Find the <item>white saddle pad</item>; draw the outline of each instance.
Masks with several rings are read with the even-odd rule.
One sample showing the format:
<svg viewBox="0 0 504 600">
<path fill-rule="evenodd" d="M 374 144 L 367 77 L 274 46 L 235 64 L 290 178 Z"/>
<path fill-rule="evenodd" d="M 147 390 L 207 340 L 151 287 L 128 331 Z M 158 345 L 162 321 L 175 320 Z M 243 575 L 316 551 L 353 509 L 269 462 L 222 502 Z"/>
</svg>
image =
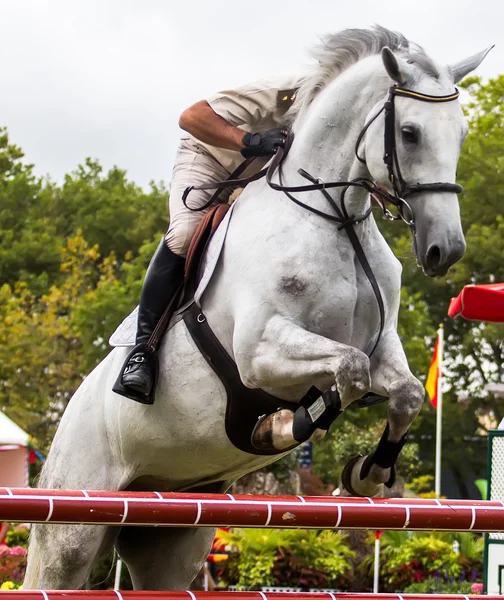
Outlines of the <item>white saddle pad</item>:
<svg viewBox="0 0 504 600">
<path fill-rule="evenodd" d="M 211 279 L 223 248 L 234 205 L 232 205 L 210 241 L 202 261 L 201 270 L 202 275 L 195 294 L 195 301 L 199 305 L 202 296 Z M 123 347 L 134 346 L 136 336 L 138 313 L 138 306 L 126 317 L 109 338 L 109 344 L 113 347 Z"/>
</svg>

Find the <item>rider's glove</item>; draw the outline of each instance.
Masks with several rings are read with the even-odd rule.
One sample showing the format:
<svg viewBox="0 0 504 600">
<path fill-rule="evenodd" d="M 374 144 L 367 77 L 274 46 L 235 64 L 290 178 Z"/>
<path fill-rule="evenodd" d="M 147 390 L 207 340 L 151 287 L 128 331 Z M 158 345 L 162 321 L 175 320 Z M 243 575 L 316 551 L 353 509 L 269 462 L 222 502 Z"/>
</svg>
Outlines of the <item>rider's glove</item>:
<svg viewBox="0 0 504 600">
<path fill-rule="evenodd" d="M 245 147 L 241 149 L 241 153 L 245 158 L 270 156 L 275 153 L 277 146 L 284 148 L 289 130 L 285 127 L 280 128 L 274 128 L 261 133 L 246 133 L 243 138 L 242 141 Z"/>
</svg>

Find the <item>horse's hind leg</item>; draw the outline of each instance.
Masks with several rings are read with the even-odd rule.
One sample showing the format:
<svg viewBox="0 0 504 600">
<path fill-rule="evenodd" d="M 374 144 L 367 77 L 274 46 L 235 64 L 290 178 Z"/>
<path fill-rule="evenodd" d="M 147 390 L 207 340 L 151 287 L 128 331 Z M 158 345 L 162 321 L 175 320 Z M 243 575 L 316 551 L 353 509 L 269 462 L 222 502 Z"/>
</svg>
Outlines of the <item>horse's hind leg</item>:
<svg viewBox="0 0 504 600">
<path fill-rule="evenodd" d="M 389 396 L 388 407 L 388 422 L 378 446 L 374 452 L 368 456 L 352 459 L 345 467 L 342 477 L 343 485 L 351 494 L 359 496 L 376 496 L 382 492 L 384 485 L 391 487 L 394 479 L 394 466 L 405 441 L 408 429 L 419 412 L 425 397 L 424 387 L 411 373 L 398 336 L 396 332 L 390 332 L 382 338 L 379 348 L 371 363 L 372 391 Z"/>
<path fill-rule="evenodd" d="M 198 574 L 211 548 L 215 533 L 215 528 L 176 528 L 131 527 L 122 529 L 116 543 L 116 547 L 123 561 L 127 564 L 135 590 L 186 590 Z"/>
</svg>

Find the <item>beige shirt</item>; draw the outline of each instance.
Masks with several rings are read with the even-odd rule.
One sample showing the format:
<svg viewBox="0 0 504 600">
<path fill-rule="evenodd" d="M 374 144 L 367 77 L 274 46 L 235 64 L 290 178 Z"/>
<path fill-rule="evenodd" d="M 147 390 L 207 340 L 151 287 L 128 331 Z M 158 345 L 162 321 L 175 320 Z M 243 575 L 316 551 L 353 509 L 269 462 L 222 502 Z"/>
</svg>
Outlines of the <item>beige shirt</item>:
<svg viewBox="0 0 504 600">
<path fill-rule="evenodd" d="M 296 92 L 306 76 L 289 74 L 278 76 L 262 80 L 230 90 L 222 91 L 205 98 L 213 110 L 227 122 L 231 125 L 246 131 L 262 132 L 269 129 L 282 126 L 285 122 L 285 115 L 292 104 Z M 216 159 L 227 171 L 232 172 L 244 160 L 239 152 L 215 147 L 195 140 L 199 146 Z"/>
</svg>

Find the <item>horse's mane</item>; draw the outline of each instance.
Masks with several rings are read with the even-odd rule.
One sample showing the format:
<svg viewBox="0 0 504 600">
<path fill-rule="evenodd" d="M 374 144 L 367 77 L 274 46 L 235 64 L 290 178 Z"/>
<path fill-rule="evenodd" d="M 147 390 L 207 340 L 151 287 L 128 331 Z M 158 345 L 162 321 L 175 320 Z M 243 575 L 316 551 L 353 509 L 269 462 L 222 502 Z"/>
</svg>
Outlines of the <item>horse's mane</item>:
<svg viewBox="0 0 504 600">
<path fill-rule="evenodd" d="M 434 77 L 439 77 L 439 73 L 435 64 L 420 46 L 411 42 L 402 33 L 391 31 L 376 24 L 370 29 L 349 29 L 333 34 L 327 34 L 321 38 L 321 43 L 310 51 L 310 55 L 318 61 L 312 73 L 308 75 L 297 92 L 295 100 L 286 117 L 291 121 L 306 107 L 311 103 L 318 93 L 340 74 L 354 64 L 369 56 L 378 54 L 384 47 L 388 47 L 393 51 L 406 57 L 410 63 L 414 63 L 424 72 Z"/>
</svg>

